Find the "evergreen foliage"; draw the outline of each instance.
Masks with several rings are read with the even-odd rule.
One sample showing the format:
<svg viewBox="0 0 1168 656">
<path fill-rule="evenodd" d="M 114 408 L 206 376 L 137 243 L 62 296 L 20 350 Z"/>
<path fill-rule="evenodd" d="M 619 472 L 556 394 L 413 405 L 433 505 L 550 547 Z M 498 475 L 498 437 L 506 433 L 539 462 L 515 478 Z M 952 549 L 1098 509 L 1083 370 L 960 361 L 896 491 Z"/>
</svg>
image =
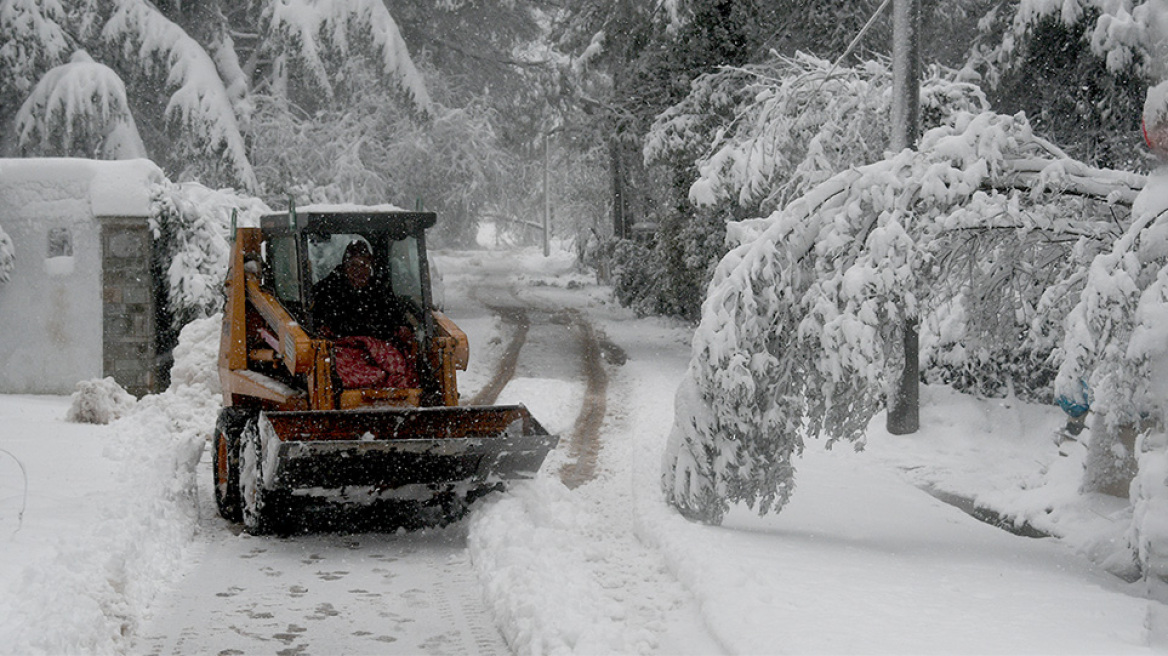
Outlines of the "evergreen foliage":
<svg viewBox="0 0 1168 656">
<path fill-rule="evenodd" d="M 1067 314 L 1066 333 L 1060 348 L 1064 355 L 1055 385 L 1059 395 L 1090 407 L 1093 417 L 1090 450 L 1083 483 L 1083 491 L 1130 495 L 1133 511 L 1129 540 L 1135 562 L 1145 574 L 1163 577 L 1168 569 L 1168 532 L 1163 512 L 1168 506 L 1168 482 L 1164 475 L 1168 461 L 1168 438 L 1165 433 L 1166 403 L 1165 368 L 1168 364 L 1168 348 L 1164 333 L 1165 319 L 1168 314 L 1168 177 L 1159 170 L 1132 207 L 1132 219 L 1120 236 L 1092 261 L 1084 273 L 1085 285 Z"/>
<path fill-rule="evenodd" d="M 69 63 L 51 69 L 39 80 L 16 116 L 15 127 L 22 150 L 28 155 L 60 153 L 74 153 L 96 159 L 127 159 L 147 156 L 131 112 L 123 82 L 111 68 L 94 62 L 84 51 L 76 51 Z"/>
<path fill-rule="evenodd" d="M 1042 133 L 1062 144 L 1072 155 L 1095 165 L 1143 171 L 1153 165 L 1140 148 L 1139 110 L 1149 85 L 1163 80 L 1168 71 L 1168 46 L 1163 37 L 1167 28 L 1160 0 L 1140 0 L 1119 3 L 1106 0 L 1075 0 L 1057 3 L 1037 0 L 1021 0 L 1016 4 L 989 10 L 979 23 L 980 35 L 968 54 L 966 70 L 983 80 L 996 107 L 1005 112 L 1025 111 Z"/>
<path fill-rule="evenodd" d="M 1094 411 L 1104 416 L 1112 427 L 1137 424 L 1149 416 L 1158 421 L 1165 416 L 1165 404 L 1159 379 L 1160 361 L 1168 352 L 1158 338 L 1161 322 L 1168 304 L 1168 205 L 1160 195 L 1147 194 L 1133 208 L 1133 221 L 1105 253 L 1095 258 L 1086 274 L 1085 288 L 1068 317 L 1064 360 L 1058 374 L 1057 387 L 1060 394 L 1089 403 Z"/>
<path fill-rule="evenodd" d="M 695 175 L 694 164 L 710 145 L 709 135 L 678 133 L 670 137 L 679 140 L 661 148 L 653 143 L 663 112 L 685 112 L 684 107 L 702 93 L 690 87 L 696 78 L 726 69 L 745 68 L 768 60 L 773 52 L 794 59 L 800 49 L 828 59 L 841 55 L 880 4 L 879 0 L 846 3 L 798 0 L 774 2 L 711 0 L 681 0 L 653 5 L 611 1 L 573 11 L 558 45 L 568 52 L 580 53 L 573 66 L 574 81 L 589 73 L 604 73 L 578 82 L 586 103 L 596 109 L 589 115 L 612 143 L 611 172 L 613 200 L 611 239 L 626 239 L 646 227 L 656 235 L 649 252 L 661 274 L 651 289 L 625 289 L 625 282 L 639 276 L 615 276 L 612 280 L 621 298 L 635 298 L 641 308 L 655 307 L 683 317 L 697 317 L 701 293 L 688 293 L 692 286 L 703 287 L 724 247 L 707 248 L 723 229 L 685 202 Z M 953 36 L 969 30 L 987 1 L 925 2 L 927 52 L 943 52 L 942 60 L 958 64 L 963 60 L 952 52 Z M 699 124 L 684 129 L 700 132 L 728 125 L 735 95 L 747 93 L 749 73 L 740 73 L 740 79 L 724 75 L 704 105 L 689 118 Z M 861 43 L 857 53 L 886 52 L 891 22 L 884 14 Z M 752 211 L 732 205 L 715 211 L 724 220 L 736 220 L 752 215 Z M 630 142 L 646 151 L 648 166 L 629 156 Z M 670 250 L 680 244 L 691 254 L 680 258 Z M 705 251 L 710 258 L 700 262 L 691 255 Z M 629 250 L 604 246 L 602 252 L 619 253 Z M 703 235 L 695 234 L 701 224 L 713 230 Z M 616 273 L 622 264 L 609 262 L 611 270 Z"/>
<path fill-rule="evenodd" d="M 437 3 L 408 0 L 391 4 L 396 17 L 382 0 L 267 0 L 186 2 L 135 0 L 97 0 L 66 7 L 56 0 L 0 0 L 0 124 L 20 128 L 0 131 L 0 147 L 6 154 L 99 157 L 147 156 L 157 161 L 171 179 L 244 189 L 278 204 L 298 195 L 300 201 L 389 202 L 412 208 L 419 201 L 444 214 L 440 230 L 450 240 L 466 243 L 482 213 L 506 206 L 509 216 L 530 216 L 539 200 L 533 163 L 546 131 L 549 102 L 540 96 L 555 77 L 547 63 L 552 54 L 537 43 L 546 33 L 537 0 L 501 4 L 467 0 Z M 68 63 L 83 49 L 93 61 Z M 408 52 L 407 38 L 419 57 Z"/>
</svg>

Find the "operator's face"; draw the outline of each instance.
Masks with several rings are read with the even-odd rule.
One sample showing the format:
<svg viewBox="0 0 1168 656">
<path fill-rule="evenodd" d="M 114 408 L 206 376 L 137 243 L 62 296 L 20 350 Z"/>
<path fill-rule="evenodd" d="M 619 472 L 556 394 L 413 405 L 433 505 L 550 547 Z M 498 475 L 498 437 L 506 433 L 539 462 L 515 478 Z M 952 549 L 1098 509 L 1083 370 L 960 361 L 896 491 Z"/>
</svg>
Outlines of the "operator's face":
<svg viewBox="0 0 1168 656">
<path fill-rule="evenodd" d="M 350 258 L 344 265 L 345 274 L 349 282 L 354 288 L 363 289 L 368 285 L 373 273 L 372 261 L 369 256 L 360 255 Z"/>
</svg>

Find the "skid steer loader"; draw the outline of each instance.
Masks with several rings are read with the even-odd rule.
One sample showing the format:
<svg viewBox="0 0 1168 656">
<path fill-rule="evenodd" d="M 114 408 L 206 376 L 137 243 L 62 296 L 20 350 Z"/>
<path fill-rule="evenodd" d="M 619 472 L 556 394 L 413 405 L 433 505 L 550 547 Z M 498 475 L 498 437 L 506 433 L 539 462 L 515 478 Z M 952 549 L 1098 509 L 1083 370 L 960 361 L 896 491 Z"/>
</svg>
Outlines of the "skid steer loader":
<svg viewBox="0 0 1168 656">
<path fill-rule="evenodd" d="M 502 486 L 505 481 L 532 477 L 557 442 L 523 406 L 459 406 L 456 370 L 465 370 L 469 358 L 467 336 L 431 303 L 430 273 L 425 246 L 426 230 L 435 224 L 435 213 L 405 211 L 389 207 L 315 206 L 262 216 L 259 228 L 234 228 L 218 365 L 224 404 L 213 438 L 214 493 L 219 512 L 251 533 L 288 532 L 309 517 L 352 517 L 356 511 L 411 528 L 439 525 L 459 518 L 471 501 Z M 319 316 L 321 281 L 340 266 L 354 242 L 364 242 L 354 251 L 367 259 L 379 298 L 394 299 L 396 325 L 361 329 L 378 344 L 392 344 L 409 375 L 371 379 L 356 383 L 341 376 L 343 341 Z M 377 326 L 370 316 L 353 316 L 354 324 Z M 344 519 L 324 524 L 345 530 Z"/>
</svg>

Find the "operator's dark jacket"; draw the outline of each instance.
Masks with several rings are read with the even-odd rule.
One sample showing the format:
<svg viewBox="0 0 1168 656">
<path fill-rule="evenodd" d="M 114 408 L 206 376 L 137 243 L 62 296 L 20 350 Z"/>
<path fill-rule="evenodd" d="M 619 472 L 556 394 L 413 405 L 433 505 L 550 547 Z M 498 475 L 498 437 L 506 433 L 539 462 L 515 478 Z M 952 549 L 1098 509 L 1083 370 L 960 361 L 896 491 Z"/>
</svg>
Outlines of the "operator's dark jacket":
<svg viewBox="0 0 1168 656">
<path fill-rule="evenodd" d="M 354 288 L 348 281 L 341 265 L 313 287 L 313 309 L 312 314 L 316 329 L 328 328 L 338 336 L 371 336 L 384 338 L 395 328 L 406 325 L 404 311 L 400 303 L 389 291 L 389 286 L 381 278 L 373 277 L 363 289 Z"/>
</svg>

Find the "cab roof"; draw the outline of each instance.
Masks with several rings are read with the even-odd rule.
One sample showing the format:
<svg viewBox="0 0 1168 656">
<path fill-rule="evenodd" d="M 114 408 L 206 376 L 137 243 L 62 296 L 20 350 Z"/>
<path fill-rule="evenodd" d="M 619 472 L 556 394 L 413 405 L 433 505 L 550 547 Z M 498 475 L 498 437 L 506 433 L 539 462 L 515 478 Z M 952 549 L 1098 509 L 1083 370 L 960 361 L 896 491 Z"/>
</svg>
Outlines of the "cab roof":
<svg viewBox="0 0 1168 656">
<path fill-rule="evenodd" d="M 436 222 L 436 213 L 401 210 L 392 206 L 314 205 L 282 212 L 263 215 L 260 220 L 260 228 L 267 233 L 288 233 L 296 231 L 315 234 L 388 233 L 405 235 L 410 234 L 417 235 L 432 227 Z"/>
</svg>

